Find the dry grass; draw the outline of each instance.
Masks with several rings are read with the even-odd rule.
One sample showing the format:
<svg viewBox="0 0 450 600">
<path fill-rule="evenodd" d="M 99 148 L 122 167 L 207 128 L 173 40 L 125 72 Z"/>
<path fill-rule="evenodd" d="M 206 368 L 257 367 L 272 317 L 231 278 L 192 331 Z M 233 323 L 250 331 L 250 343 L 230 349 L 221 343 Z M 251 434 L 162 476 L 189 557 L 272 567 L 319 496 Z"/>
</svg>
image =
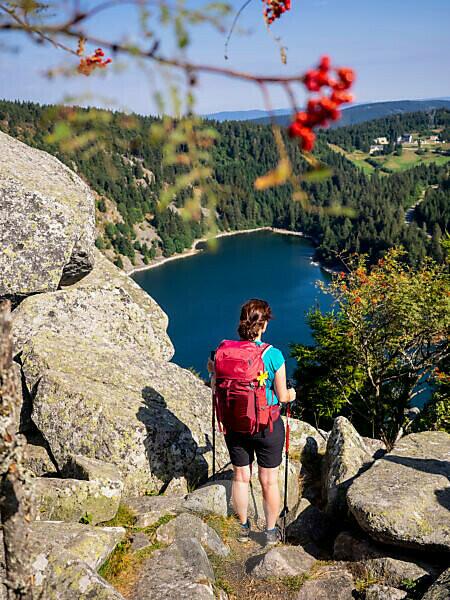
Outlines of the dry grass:
<svg viewBox="0 0 450 600">
<path fill-rule="evenodd" d="M 105 579 L 126 598 L 131 598 L 134 587 L 139 577 L 141 566 L 144 560 L 151 556 L 154 551 L 165 547 L 165 545 L 157 541 L 156 536 L 156 532 L 159 527 L 173 519 L 175 515 L 165 515 L 152 525 L 144 528 L 140 528 L 134 527 L 135 517 L 133 512 L 126 505 L 122 505 L 115 518 L 103 525 L 114 526 L 126 526 L 127 532 L 125 540 L 119 543 L 108 559 L 99 570 L 99 574 Z M 132 536 L 134 532 L 143 532 L 148 538 L 149 542 L 149 546 L 135 551 L 131 551 Z"/>
<path fill-rule="evenodd" d="M 119 543 L 112 554 L 99 570 L 99 574 L 105 579 L 120 593 L 126 598 L 130 598 L 140 573 L 140 568 L 144 560 L 150 556 L 156 550 L 166 546 L 158 542 L 155 542 L 140 550 L 133 552 L 131 550 L 131 535 L 124 541 Z"/>
<path fill-rule="evenodd" d="M 120 503 L 116 514 L 111 520 L 104 522 L 99 525 L 109 527 L 122 527 L 129 528 L 133 527 L 136 521 L 136 515 L 126 504 Z"/>
</svg>

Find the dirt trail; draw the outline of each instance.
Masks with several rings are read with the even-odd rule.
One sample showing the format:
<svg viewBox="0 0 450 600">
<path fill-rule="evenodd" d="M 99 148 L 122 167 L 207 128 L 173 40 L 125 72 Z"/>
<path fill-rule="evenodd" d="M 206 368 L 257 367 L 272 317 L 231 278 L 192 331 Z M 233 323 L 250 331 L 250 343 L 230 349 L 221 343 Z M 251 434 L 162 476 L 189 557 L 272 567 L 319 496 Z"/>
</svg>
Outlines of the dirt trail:
<svg viewBox="0 0 450 600">
<path fill-rule="evenodd" d="M 267 600 L 271 599 L 284 600 L 292 599 L 300 588 L 303 581 L 302 577 L 291 577 L 263 579 L 254 578 L 247 573 L 248 568 L 257 562 L 262 554 L 266 552 L 264 545 L 264 534 L 259 531 L 251 531 L 250 536 L 250 542 L 244 543 L 237 541 L 239 526 L 235 520 L 229 523 L 227 531 L 218 531 L 230 548 L 230 555 L 225 558 L 210 557 L 216 575 L 217 587 L 225 590 L 230 600 Z M 208 523 L 215 528 L 215 523 Z"/>
</svg>

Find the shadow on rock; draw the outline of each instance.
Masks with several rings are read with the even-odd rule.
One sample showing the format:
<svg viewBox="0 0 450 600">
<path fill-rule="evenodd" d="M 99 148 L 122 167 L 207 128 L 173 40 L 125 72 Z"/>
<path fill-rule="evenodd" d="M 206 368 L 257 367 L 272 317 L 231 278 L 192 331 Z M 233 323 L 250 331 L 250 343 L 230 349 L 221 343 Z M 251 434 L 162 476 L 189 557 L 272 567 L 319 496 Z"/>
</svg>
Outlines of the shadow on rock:
<svg viewBox="0 0 450 600">
<path fill-rule="evenodd" d="M 193 487 L 207 478 L 208 474 L 208 465 L 203 454 L 211 449 L 207 447 L 199 447 L 192 435 L 192 431 L 169 410 L 163 396 L 152 387 L 144 387 L 142 391 L 143 404 L 137 412 L 137 417 L 145 426 L 147 433 L 144 443 L 146 455 L 148 459 L 150 472 L 163 482 L 162 489 L 166 488 L 172 480 L 184 476 L 188 484 Z"/>
<path fill-rule="evenodd" d="M 434 459 L 424 459 L 409 457 L 405 457 L 394 455 L 389 455 L 384 457 L 385 460 L 409 467 L 416 470 L 435 475 L 441 475 L 450 481 L 450 462 Z M 434 491 L 437 500 L 443 507 L 450 511 L 450 487 Z"/>
<path fill-rule="evenodd" d="M 446 488 L 441 490 L 436 490 L 435 493 L 437 500 L 443 507 L 450 511 L 450 488 Z"/>
<path fill-rule="evenodd" d="M 426 459 L 411 457 L 407 457 L 389 454 L 383 457 L 383 460 L 392 462 L 409 467 L 416 470 L 431 474 L 440 475 L 445 476 L 450 482 L 450 462 L 436 459 Z"/>
</svg>

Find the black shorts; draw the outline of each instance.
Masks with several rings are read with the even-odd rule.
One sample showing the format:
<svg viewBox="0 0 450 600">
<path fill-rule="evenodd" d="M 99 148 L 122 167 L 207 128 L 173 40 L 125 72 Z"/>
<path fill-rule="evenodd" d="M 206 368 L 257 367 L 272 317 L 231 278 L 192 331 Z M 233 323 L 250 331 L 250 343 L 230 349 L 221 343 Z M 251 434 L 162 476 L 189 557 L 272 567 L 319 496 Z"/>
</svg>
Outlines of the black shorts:
<svg viewBox="0 0 450 600">
<path fill-rule="evenodd" d="M 281 463 L 285 437 L 285 429 L 283 420 L 280 416 L 273 424 L 273 430 L 271 433 L 268 427 L 263 431 L 252 435 L 232 432 L 225 434 L 225 440 L 233 466 L 240 467 L 252 464 L 256 455 L 258 465 L 264 468 L 273 468 L 278 467 Z"/>
</svg>

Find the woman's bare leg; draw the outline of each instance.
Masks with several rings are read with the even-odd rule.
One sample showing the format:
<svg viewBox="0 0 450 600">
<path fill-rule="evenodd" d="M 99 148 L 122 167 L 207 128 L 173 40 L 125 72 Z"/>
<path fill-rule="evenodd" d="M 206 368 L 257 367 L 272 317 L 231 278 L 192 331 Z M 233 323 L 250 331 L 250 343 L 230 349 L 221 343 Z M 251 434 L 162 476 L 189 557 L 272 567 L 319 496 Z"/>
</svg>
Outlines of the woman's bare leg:
<svg viewBox="0 0 450 600">
<path fill-rule="evenodd" d="M 251 467 L 249 466 L 239 467 L 233 466 L 234 476 L 232 486 L 232 500 L 233 508 L 239 519 L 241 524 L 245 524 L 247 522 L 248 514 L 248 501 L 249 483 L 251 476 Z"/>
<path fill-rule="evenodd" d="M 278 483 L 278 473 L 279 467 L 271 468 L 258 467 L 258 476 L 261 484 L 263 496 L 263 504 L 266 521 L 266 529 L 273 529 L 279 516 L 280 510 L 280 495 Z"/>
</svg>

